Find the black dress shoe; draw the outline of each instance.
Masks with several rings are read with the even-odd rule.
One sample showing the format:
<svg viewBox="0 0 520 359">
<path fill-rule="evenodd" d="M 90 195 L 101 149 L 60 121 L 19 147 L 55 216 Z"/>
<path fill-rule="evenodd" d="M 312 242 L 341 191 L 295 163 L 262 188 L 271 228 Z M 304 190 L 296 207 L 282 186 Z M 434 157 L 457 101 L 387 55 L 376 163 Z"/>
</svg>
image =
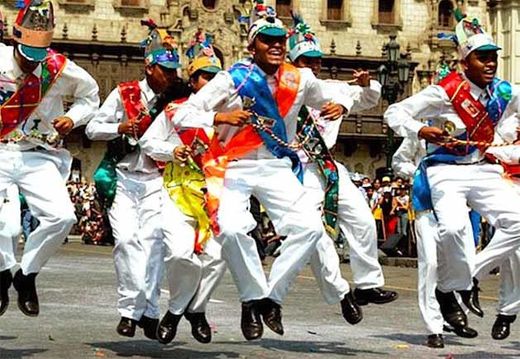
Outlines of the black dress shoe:
<svg viewBox="0 0 520 359">
<path fill-rule="evenodd" d="M 471 290 L 466 290 L 458 291 L 461 297 L 462 301 L 469 310 L 476 315 L 480 317 L 484 317 L 484 313 L 480 306 L 479 301 L 479 293 L 480 289 L 478 286 L 478 280 L 473 277 L 473 286 Z"/>
<path fill-rule="evenodd" d="M 442 334 L 431 334 L 433 335 L 429 335 L 427 339 L 427 346 L 431 348 L 444 348 L 444 340 Z"/>
<path fill-rule="evenodd" d="M 391 302 L 398 298 L 398 293 L 394 291 L 390 291 L 384 290 L 380 288 L 362 289 L 356 288 L 354 292 L 354 297 L 358 305 L 366 305 L 369 303 L 379 304 L 383 304 Z"/>
<path fill-rule="evenodd" d="M 505 315 L 499 314 L 496 319 L 492 327 L 491 335 L 493 339 L 497 340 L 501 340 L 505 339 L 509 336 L 510 332 L 510 324 L 516 320 L 516 315 Z"/>
<path fill-rule="evenodd" d="M 159 319 L 147 317 L 148 316 L 143 315 L 140 320 L 137 324 L 140 328 L 142 328 L 145 336 L 150 339 L 155 340 L 157 339 L 157 331 L 159 324 Z"/>
<path fill-rule="evenodd" d="M 272 300 L 268 298 L 264 298 L 261 302 L 261 313 L 264 323 L 274 332 L 280 335 L 284 335 L 284 330 L 282 320 L 281 306 Z"/>
<path fill-rule="evenodd" d="M 135 333 L 136 325 L 137 321 L 133 319 L 125 317 L 121 317 L 121 319 L 116 329 L 117 333 L 123 336 L 128 337 L 134 337 Z"/>
<path fill-rule="evenodd" d="M 12 272 L 8 269 L 1 272 L 0 273 L 0 316 L 4 314 L 8 307 L 9 303 L 8 291 L 12 283 L 13 279 Z"/>
<path fill-rule="evenodd" d="M 182 318 L 182 315 L 178 315 L 174 314 L 168 311 L 162 319 L 158 327 L 156 336 L 158 341 L 163 344 L 167 344 L 171 342 L 175 337 L 177 332 L 177 328 L 181 318 Z"/>
<path fill-rule="evenodd" d="M 478 336 L 478 332 L 474 329 L 468 326 L 455 328 L 450 326 L 444 325 L 442 329 L 446 332 L 451 332 L 455 334 L 460 337 L 467 338 L 474 338 Z"/>
<path fill-rule="evenodd" d="M 260 300 L 253 300 L 242 303 L 241 322 L 241 329 L 244 336 L 246 340 L 251 340 L 260 339 L 263 334 L 263 325 L 260 316 Z"/>
<path fill-rule="evenodd" d="M 345 320 L 350 324 L 354 325 L 360 322 L 363 318 L 362 310 L 356 302 L 352 294 L 352 291 L 349 291 L 340 302 L 341 306 L 342 314 Z"/>
<path fill-rule="evenodd" d="M 31 317 L 38 316 L 39 312 L 39 305 L 38 298 L 36 290 L 35 282 L 35 278 L 38 273 L 31 273 L 27 275 L 23 274 L 20 268 L 15 274 L 13 281 L 13 284 L 18 293 L 18 306 L 21 311 L 26 315 Z"/>
<path fill-rule="evenodd" d="M 463 328 L 467 326 L 467 317 L 466 315 L 458 303 L 456 298 L 453 292 L 444 293 L 435 288 L 435 294 L 440 307 L 440 310 L 444 320 L 454 328 Z"/>
<path fill-rule="evenodd" d="M 191 331 L 192 335 L 198 342 L 203 343 L 210 343 L 212 337 L 211 328 L 207 320 L 204 312 L 198 313 L 193 313 L 185 312 L 184 315 L 186 319 L 190 322 L 191 326 Z"/>
</svg>

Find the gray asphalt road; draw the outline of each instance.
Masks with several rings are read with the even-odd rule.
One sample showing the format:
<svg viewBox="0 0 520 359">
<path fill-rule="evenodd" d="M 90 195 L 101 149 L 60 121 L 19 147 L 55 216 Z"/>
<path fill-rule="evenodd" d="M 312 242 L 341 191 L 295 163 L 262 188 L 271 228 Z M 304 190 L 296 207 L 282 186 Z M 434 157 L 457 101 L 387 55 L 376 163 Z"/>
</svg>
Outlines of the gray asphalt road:
<svg viewBox="0 0 520 359">
<path fill-rule="evenodd" d="M 180 324 L 178 336 L 171 345 L 164 346 L 146 339 L 140 331 L 131 340 L 121 337 L 114 331 L 119 319 L 115 308 L 116 296 L 113 264 L 109 247 L 88 246 L 72 243 L 63 247 L 37 279 L 42 312 L 38 318 L 24 317 L 16 307 L 15 292 L 11 290 L 12 302 L 8 311 L 0 319 L 0 358 L 185 358 L 343 358 L 520 358 L 519 327 L 513 325 L 513 333 L 509 339 L 502 342 L 492 340 L 489 333 L 493 322 L 498 278 L 487 280 L 483 286 L 483 305 L 486 315 L 482 320 L 471 315 L 471 323 L 481 333 L 477 339 L 461 339 L 450 334 L 446 335 L 447 348 L 439 350 L 428 349 L 424 344 L 425 338 L 423 326 L 418 313 L 416 297 L 416 270 L 411 268 L 384 267 L 388 287 L 399 291 L 400 297 L 395 303 L 381 306 L 373 305 L 363 307 L 365 318 L 359 325 L 351 326 L 342 319 L 339 306 L 329 306 L 324 303 L 308 267 L 302 272 L 284 306 L 284 321 L 286 335 L 282 337 L 266 330 L 263 340 L 250 343 L 243 340 L 239 327 L 240 308 L 235 287 L 228 273 L 218 289 L 210 305 L 208 316 L 215 331 L 212 344 L 200 344 L 190 337 L 188 322 L 184 321 Z M 166 311 L 168 294 L 164 290 L 160 306 Z M 342 265 L 346 277 L 350 279 L 350 267 Z"/>
</svg>

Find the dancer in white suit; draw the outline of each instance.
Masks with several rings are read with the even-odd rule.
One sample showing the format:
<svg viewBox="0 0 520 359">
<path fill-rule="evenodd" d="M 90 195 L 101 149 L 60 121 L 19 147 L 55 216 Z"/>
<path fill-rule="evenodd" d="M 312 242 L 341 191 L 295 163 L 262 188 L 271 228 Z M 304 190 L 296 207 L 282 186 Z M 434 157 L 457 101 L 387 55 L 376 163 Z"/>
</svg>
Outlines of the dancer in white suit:
<svg viewBox="0 0 520 359">
<path fill-rule="evenodd" d="M 0 46 L 0 98 L 2 126 L 0 133 L 0 201 L 4 201 L 7 196 L 6 190 L 15 185 L 24 196 L 33 215 L 39 220 L 40 224 L 27 239 L 19 269 L 13 278 L 11 272 L 16 263 L 11 235 L 0 239 L 0 315 L 8 307 L 8 289 L 13 281 L 18 294 L 18 307 L 27 316 L 39 315 L 39 303 L 34 279 L 48 260 L 57 250 L 77 220 L 65 184 L 68 178 L 72 159 L 68 151 L 62 147 L 62 139 L 74 128 L 87 122 L 99 105 L 98 87 L 92 76 L 62 55 L 49 50 L 54 28 L 54 15 L 52 3 L 46 0 L 32 0 L 21 10 L 13 30 L 14 46 Z M 73 97 L 73 103 L 68 111 L 64 112 L 63 101 L 65 96 Z M 18 225 L 21 218 L 15 218 Z"/>
</svg>

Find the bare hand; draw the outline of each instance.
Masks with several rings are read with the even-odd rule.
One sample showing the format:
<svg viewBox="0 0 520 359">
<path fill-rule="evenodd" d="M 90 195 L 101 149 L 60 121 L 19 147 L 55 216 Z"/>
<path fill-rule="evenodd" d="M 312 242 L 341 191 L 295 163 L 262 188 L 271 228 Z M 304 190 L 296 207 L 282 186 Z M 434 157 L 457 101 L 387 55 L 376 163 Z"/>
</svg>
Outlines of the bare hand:
<svg viewBox="0 0 520 359">
<path fill-rule="evenodd" d="M 214 118 L 214 124 L 217 125 L 224 124 L 228 124 L 234 126 L 241 126 L 248 122 L 252 114 L 250 111 L 242 110 L 236 110 L 236 111 L 221 113 L 217 113 Z"/>
<path fill-rule="evenodd" d="M 118 133 L 120 134 L 124 134 L 132 136 L 134 136 L 138 131 L 137 127 L 134 121 L 126 121 L 121 123 L 120 123 L 118 127 Z"/>
<path fill-rule="evenodd" d="M 356 81 L 356 84 L 362 87 L 368 87 L 370 84 L 371 77 L 368 71 L 364 70 L 356 70 L 358 71 L 354 71 L 353 76 Z"/>
<path fill-rule="evenodd" d="M 422 128 L 421 128 L 419 132 L 418 133 L 418 137 L 425 139 L 426 141 L 434 144 L 438 144 L 445 143 L 448 135 L 448 133 L 436 127 L 430 127 L 426 126 Z"/>
<path fill-rule="evenodd" d="M 340 118 L 346 112 L 344 107 L 342 105 L 331 102 L 328 103 L 322 107 L 321 111 L 320 116 L 328 120 L 336 120 Z"/>
<path fill-rule="evenodd" d="M 192 154 L 192 150 L 191 147 L 185 145 L 181 145 L 179 146 L 178 146 L 174 149 L 173 154 L 174 160 L 176 160 L 182 163 L 184 163 L 188 161 Z"/>
<path fill-rule="evenodd" d="M 57 118 L 53 120 L 53 125 L 55 129 L 60 135 L 60 136 L 64 136 L 68 134 L 72 130 L 74 126 L 74 122 L 73 121 L 70 117 L 63 116 Z"/>
</svg>

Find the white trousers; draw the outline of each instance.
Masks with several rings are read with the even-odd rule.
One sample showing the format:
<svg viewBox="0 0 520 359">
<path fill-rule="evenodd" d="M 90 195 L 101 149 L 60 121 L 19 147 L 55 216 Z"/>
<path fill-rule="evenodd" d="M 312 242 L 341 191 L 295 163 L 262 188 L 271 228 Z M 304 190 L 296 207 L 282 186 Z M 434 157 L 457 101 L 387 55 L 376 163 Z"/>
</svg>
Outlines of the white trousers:
<svg viewBox="0 0 520 359">
<path fill-rule="evenodd" d="M 346 168 L 342 164 L 335 162 L 338 168 L 339 180 L 338 203 L 338 221 L 339 227 L 346 237 L 350 248 L 350 260 L 354 282 L 359 289 L 381 288 L 384 284 L 384 279 L 382 269 L 378 261 L 377 238 L 375 221 L 368 205 L 362 194 L 352 182 Z M 317 250 L 323 252 L 312 255 L 311 264 L 314 272 L 323 274 L 317 280 L 326 302 L 333 304 L 342 299 L 349 290 L 348 284 L 341 276 L 338 257 L 332 239 L 326 236 L 317 244 Z M 311 163 L 306 166 L 304 178 L 304 186 L 311 195 L 316 209 L 321 212 L 323 202 L 325 194 L 325 182 L 316 164 Z"/>
<path fill-rule="evenodd" d="M 415 229 L 417 240 L 418 280 L 418 302 L 421 315 L 429 334 L 442 334 L 444 320 L 443 320 L 439 305 L 435 296 L 435 290 L 437 283 L 437 246 L 438 238 L 437 223 L 432 212 L 422 212 L 416 214 Z"/>
<path fill-rule="evenodd" d="M 499 298 L 497 308 L 497 313 L 505 315 L 517 315 L 520 311 L 520 249 L 517 249 L 513 254 L 503 261 L 500 265 L 500 283 Z M 477 267 L 479 271 L 474 274 L 476 277 L 481 279 L 488 274 L 482 271 L 486 268 L 480 263 L 485 263 L 490 259 L 486 258 L 492 253 L 485 249 L 476 255 L 476 259 Z M 520 182 L 514 180 L 511 184 L 518 194 L 520 190 Z"/>
<path fill-rule="evenodd" d="M 300 271 L 308 261 L 315 248 L 317 242 L 323 235 L 323 225 L 309 196 L 306 195 L 303 187 L 291 170 L 290 160 L 285 159 L 241 160 L 231 162 L 226 172 L 224 186 L 220 201 L 218 219 L 221 232 L 216 239 L 222 246 L 224 257 L 234 278 L 242 302 L 268 297 L 281 305 L 284 295 Z M 247 234 L 256 227 L 256 223 L 249 210 L 249 199 L 251 195 L 255 196 L 264 207 L 272 221 L 278 234 L 287 237 L 281 244 L 280 254 L 273 263 L 268 281 L 265 276 L 254 239 Z"/>
<path fill-rule="evenodd" d="M 520 311 L 520 250 L 516 251 L 500 265 L 500 274 L 501 280 L 497 310 L 499 314 L 508 315 L 517 315 Z"/>
<path fill-rule="evenodd" d="M 3 200 L 7 195 L 7 189 L 13 185 L 17 186 L 19 191 L 24 194 L 31 213 L 40 221 L 40 225 L 31 233 L 27 239 L 20 264 L 23 274 L 38 273 L 49 259 L 58 249 L 76 221 L 74 209 L 65 185 L 65 181 L 70 163 L 70 155 L 65 151 L 55 153 L 43 150 L 19 151 L 0 150 L 0 196 Z M 12 268 L 16 264 L 15 253 L 16 245 L 13 245 L 13 228 L 19 228 L 20 222 L 20 203 L 16 200 L 6 207 L 2 206 L 0 217 L 8 224 L 0 230 L 0 271 Z M 13 215 L 3 212 L 8 210 L 12 204 Z"/>
<path fill-rule="evenodd" d="M 5 194 L 0 195 L 0 266 L 3 268 L 12 268 L 16 263 L 15 257 L 19 236 L 21 232 L 21 212 L 18 187 L 15 185 L 11 185 L 6 189 Z M 11 242 L 9 242 L 9 238 L 11 238 Z"/>
<path fill-rule="evenodd" d="M 161 227 L 162 177 L 157 174 L 145 174 L 133 173 L 117 170 L 117 187 L 115 199 L 110 210 L 109 215 L 115 241 L 113 252 L 118 288 L 119 299 L 117 305 L 120 316 L 138 320 L 144 315 L 150 318 L 159 318 L 160 314 L 158 303 L 163 267 L 163 236 Z"/>
<path fill-rule="evenodd" d="M 165 247 L 165 263 L 167 271 L 170 292 L 169 311 L 174 314 L 180 315 L 187 311 L 193 313 L 205 312 L 207 304 L 214 290 L 224 275 L 226 268 L 225 262 L 221 257 L 221 246 L 212 238 L 205 244 L 204 252 L 200 254 L 194 253 L 195 235 L 195 229 L 196 223 L 194 219 L 182 213 L 165 192 L 162 219 Z"/>
<path fill-rule="evenodd" d="M 439 165 L 428 168 L 428 176 L 431 188 L 433 205 L 438 219 L 440 240 L 439 257 L 444 259 L 445 263 L 439 267 L 439 279 L 438 288 L 442 291 L 447 292 L 455 290 L 463 290 L 471 288 L 473 273 L 482 273 L 490 270 L 512 254 L 520 245 L 520 209 L 518 205 L 520 197 L 502 177 L 503 171 L 502 166 L 490 164 L 478 165 Z M 496 230 L 495 234 L 485 250 L 489 254 L 473 268 L 472 263 L 464 244 L 469 230 L 466 225 L 467 205 L 482 215 Z"/>
<path fill-rule="evenodd" d="M 418 301 L 420 312 L 429 334 L 441 334 L 444 321 L 441 314 L 439 305 L 436 299 L 435 292 L 438 279 L 438 267 L 445 265 L 445 261 L 444 256 L 438 256 L 438 248 L 439 238 L 437 222 L 432 212 L 416 212 L 415 228 L 417 239 L 418 279 Z M 463 244 L 466 255 L 470 263 L 474 263 L 475 249 L 471 228 L 471 223 L 468 215 L 465 222 L 468 227 L 467 235 Z"/>
</svg>

